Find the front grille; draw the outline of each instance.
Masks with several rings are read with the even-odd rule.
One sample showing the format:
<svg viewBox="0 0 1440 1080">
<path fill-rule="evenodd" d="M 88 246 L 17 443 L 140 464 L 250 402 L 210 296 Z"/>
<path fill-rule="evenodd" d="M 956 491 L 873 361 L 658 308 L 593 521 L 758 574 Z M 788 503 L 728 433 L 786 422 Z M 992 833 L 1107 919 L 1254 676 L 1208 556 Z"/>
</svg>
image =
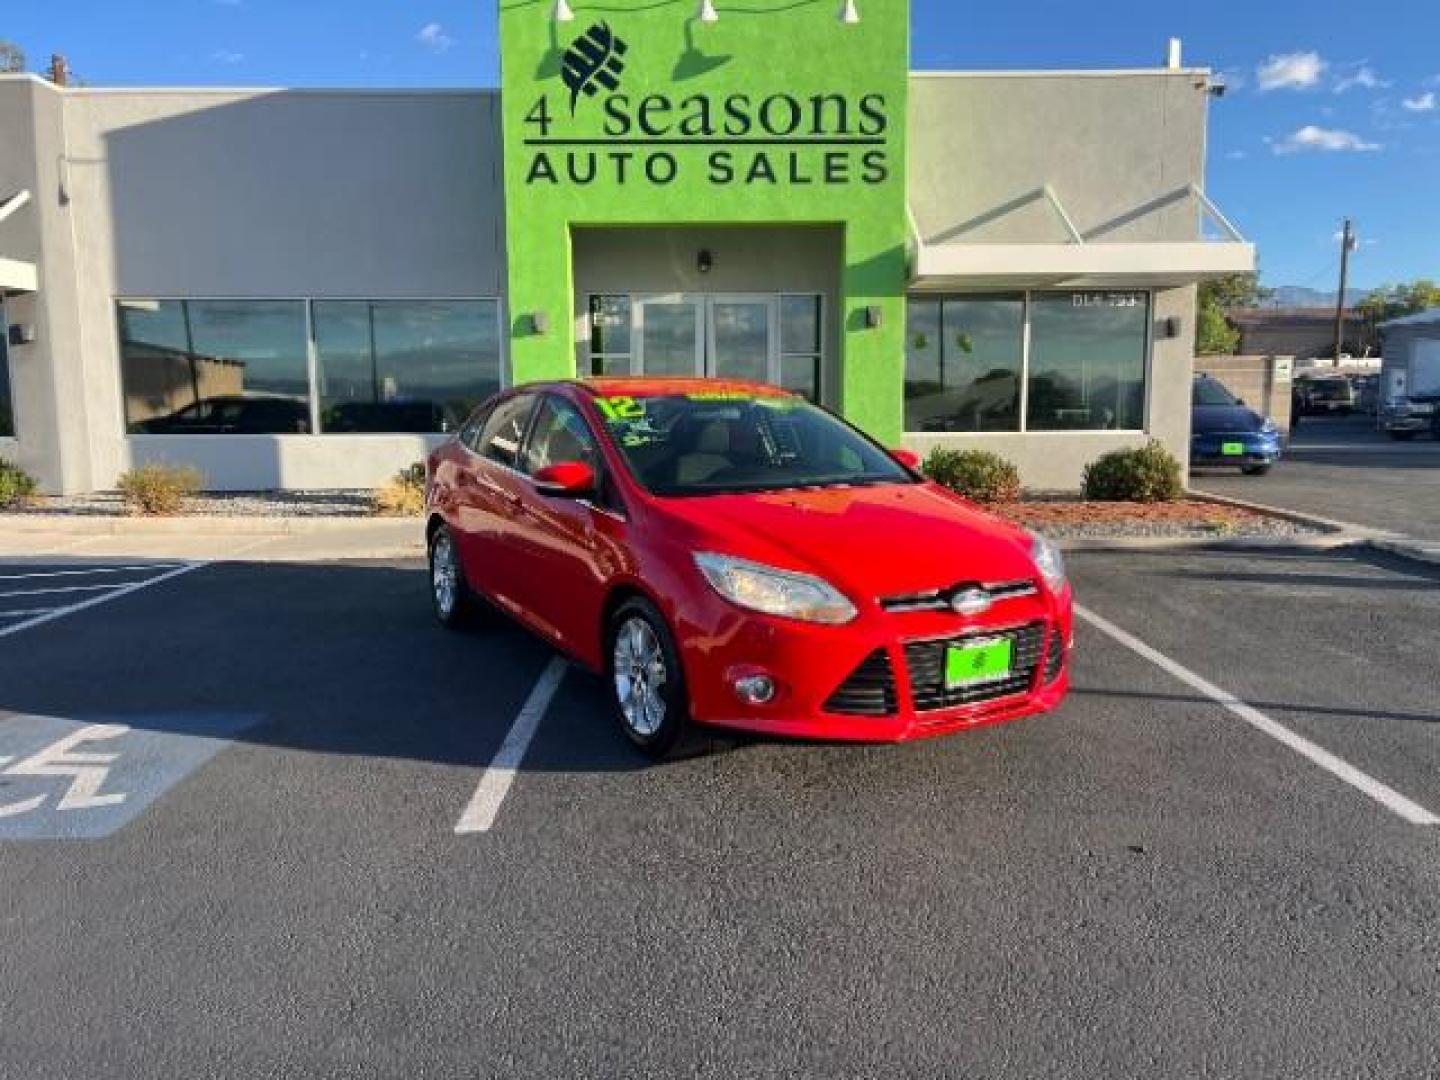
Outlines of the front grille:
<svg viewBox="0 0 1440 1080">
<path fill-rule="evenodd" d="M 895 678 L 888 653 L 882 648 L 870 655 L 826 701 L 824 708 L 827 712 L 841 715 L 864 716 L 892 716 L 898 710 Z"/>
<path fill-rule="evenodd" d="M 956 638 L 908 643 L 904 650 L 910 678 L 915 709 L 920 712 L 980 703 L 1028 692 L 1034 684 L 1044 649 L 1045 628 L 1043 623 L 1037 622 L 1019 628 L 1001 632 L 977 631 Z M 949 646 L 962 644 L 969 638 L 1009 637 L 1013 642 L 1012 676 L 1006 679 L 975 686 L 947 689 L 945 685 L 946 652 Z"/>
<path fill-rule="evenodd" d="M 1065 656 L 1065 650 L 1063 637 L 1058 628 L 1050 636 L 1044 675 L 1044 683 L 1047 685 L 1056 680 L 1062 672 Z"/>
<path fill-rule="evenodd" d="M 1033 580 L 1018 580 L 1009 582 L 989 583 L 962 583 L 946 588 L 880 598 L 880 606 L 889 613 L 903 613 L 921 611 L 949 610 L 954 595 L 966 589 L 977 588 L 988 593 L 993 603 L 1016 598 L 1035 595 L 1039 589 Z"/>
</svg>

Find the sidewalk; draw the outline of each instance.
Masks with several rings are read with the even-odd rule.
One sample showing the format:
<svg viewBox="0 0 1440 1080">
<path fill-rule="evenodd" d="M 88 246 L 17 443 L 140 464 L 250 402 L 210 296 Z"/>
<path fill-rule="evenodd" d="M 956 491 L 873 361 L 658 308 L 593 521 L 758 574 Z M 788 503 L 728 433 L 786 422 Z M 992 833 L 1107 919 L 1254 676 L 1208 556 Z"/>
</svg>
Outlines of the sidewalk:
<svg viewBox="0 0 1440 1080">
<path fill-rule="evenodd" d="M 0 558 L 154 558 L 196 560 L 239 560 L 265 562 L 308 562 L 422 557 L 425 551 L 420 519 L 274 518 L 177 517 L 173 518 L 58 517 L 0 514 Z"/>
</svg>

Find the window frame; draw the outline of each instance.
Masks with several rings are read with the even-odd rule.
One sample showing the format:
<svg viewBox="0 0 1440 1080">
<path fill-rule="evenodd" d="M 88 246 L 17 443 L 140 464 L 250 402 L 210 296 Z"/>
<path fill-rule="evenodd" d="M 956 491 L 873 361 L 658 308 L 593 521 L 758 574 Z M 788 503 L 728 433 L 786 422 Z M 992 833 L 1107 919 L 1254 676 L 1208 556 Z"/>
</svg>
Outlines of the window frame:
<svg viewBox="0 0 1440 1080">
<path fill-rule="evenodd" d="M 498 348 L 498 395 L 512 388 L 508 323 L 508 304 L 502 295 L 447 295 L 443 296 L 323 294 L 307 295 L 154 295 L 114 294 L 111 298 L 115 357 L 121 384 L 118 406 L 121 430 L 127 438 L 141 437 L 128 433 L 129 421 L 125 414 L 123 363 L 124 340 L 121 331 L 120 307 L 126 303 L 268 303 L 301 303 L 304 310 L 308 405 L 311 431 L 306 434 L 278 433 L 255 437 L 274 438 L 364 438 L 414 436 L 413 432 L 325 434 L 320 427 L 320 391 L 319 356 L 313 308 L 316 303 L 335 302 L 371 302 L 447 303 L 494 302 Z M 145 435 L 146 438 L 204 438 L 196 435 Z M 455 433 L 431 432 L 421 434 L 425 437 L 451 438 Z"/>
<path fill-rule="evenodd" d="M 1151 431 L 1151 391 L 1153 384 L 1155 329 L 1155 288 L 1096 287 L 1089 289 L 1044 289 L 953 291 L 908 291 L 905 301 L 930 301 L 940 305 L 941 346 L 944 346 L 943 304 L 948 300 L 980 300 L 1005 296 L 1021 296 L 1023 303 L 1018 427 L 1009 431 L 981 431 L 917 432 L 905 427 L 903 435 L 936 439 L 963 438 L 1001 438 L 1018 436 L 1042 436 L 1145 435 Z M 1146 313 L 1144 343 L 1141 427 L 1054 429 L 1030 428 L 1029 409 L 1033 336 L 1033 299 L 1038 296 L 1060 296 L 1077 294 L 1130 294 L 1143 296 Z"/>
</svg>

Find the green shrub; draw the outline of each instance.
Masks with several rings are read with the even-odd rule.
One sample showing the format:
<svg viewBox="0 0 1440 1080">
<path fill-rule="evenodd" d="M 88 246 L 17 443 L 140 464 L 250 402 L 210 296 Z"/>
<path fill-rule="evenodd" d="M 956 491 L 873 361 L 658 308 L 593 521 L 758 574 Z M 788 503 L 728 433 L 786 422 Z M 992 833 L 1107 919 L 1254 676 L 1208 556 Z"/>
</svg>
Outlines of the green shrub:
<svg viewBox="0 0 1440 1080">
<path fill-rule="evenodd" d="M 177 466 L 151 463 L 130 470 L 118 477 L 117 486 L 130 512 L 147 515 L 174 515 L 182 509 L 185 498 L 198 492 L 204 484 L 204 473 L 192 466 Z"/>
<path fill-rule="evenodd" d="M 929 453 L 922 467 L 925 474 L 931 479 L 965 497 L 981 503 L 994 504 L 1013 502 L 1020 497 L 1021 487 L 1018 469 L 1011 463 L 997 454 L 980 449 L 958 450 L 936 447 Z"/>
<path fill-rule="evenodd" d="M 21 504 L 32 498 L 37 492 L 37 482 L 20 467 L 4 459 L 0 459 L 0 510 Z"/>
<path fill-rule="evenodd" d="M 1113 451 L 1104 455 L 1086 467 L 1083 474 L 1082 489 L 1086 500 L 1101 501 L 1167 502 L 1180 498 L 1184 492 L 1181 468 L 1177 459 L 1158 440 L 1150 440 L 1145 447 Z"/>
<path fill-rule="evenodd" d="M 400 471 L 389 481 L 372 495 L 372 505 L 375 513 L 387 516 L 417 516 L 423 513 L 425 506 L 427 471 L 424 462 L 418 462 Z"/>
</svg>

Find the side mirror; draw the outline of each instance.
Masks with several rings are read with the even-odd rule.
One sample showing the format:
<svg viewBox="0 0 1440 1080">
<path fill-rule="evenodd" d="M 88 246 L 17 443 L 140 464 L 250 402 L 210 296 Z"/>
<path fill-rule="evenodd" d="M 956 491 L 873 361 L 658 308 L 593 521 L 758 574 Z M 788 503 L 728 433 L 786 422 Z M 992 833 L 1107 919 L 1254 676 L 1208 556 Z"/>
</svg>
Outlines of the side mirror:
<svg viewBox="0 0 1440 1080">
<path fill-rule="evenodd" d="M 920 456 L 914 452 L 904 448 L 893 448 L 889 451 L 893 459 L 906 468 L 913 470 L 919 470 L 922 462 Z"/>
<path fill-rule="evenodd" d="M 543 467 L 532 476 L 537 489 L 543 495 L 560 498 L 582 498 L 594 493 L 597 485 L 597 479 L 594 469 L 588 464 L 581 462 L 565 462 Z"/>
</svg>

